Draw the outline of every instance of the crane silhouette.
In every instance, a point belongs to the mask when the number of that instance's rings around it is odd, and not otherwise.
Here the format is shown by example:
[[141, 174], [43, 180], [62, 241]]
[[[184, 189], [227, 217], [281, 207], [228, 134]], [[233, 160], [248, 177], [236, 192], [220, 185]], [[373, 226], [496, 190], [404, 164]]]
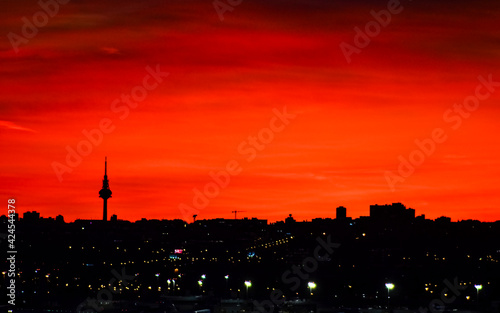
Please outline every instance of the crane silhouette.
[[236, 210], [231, 212], [235, 214], [235, 221], [237, 218], [237, 213], [242, 212], [247, 212], [245, 211], [240, 211]]

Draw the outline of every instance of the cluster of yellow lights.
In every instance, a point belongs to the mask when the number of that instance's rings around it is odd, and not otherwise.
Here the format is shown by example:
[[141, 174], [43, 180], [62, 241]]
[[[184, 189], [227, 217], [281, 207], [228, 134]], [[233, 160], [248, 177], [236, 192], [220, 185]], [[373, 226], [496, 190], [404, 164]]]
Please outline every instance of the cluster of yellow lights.
[[289, 239], [293, 239], [293, 236], [289, 237], [291, 238], [286, 238], [278, 240], [272, 242], [259, 244], [246, 249], [247, 250], [259, 248], [263, 248], [261, 247], [268, 248], [274, 246], [276, 246], [288, 243], [289, 241]]

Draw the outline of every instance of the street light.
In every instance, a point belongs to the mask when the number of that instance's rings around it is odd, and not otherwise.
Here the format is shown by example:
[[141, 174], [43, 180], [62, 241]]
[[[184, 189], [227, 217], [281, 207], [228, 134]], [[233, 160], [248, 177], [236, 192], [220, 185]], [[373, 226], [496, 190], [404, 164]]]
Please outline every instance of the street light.
[[225, 279], [226, 289], [229, 295], [229, 290], [228, 285], [229, 275], [225, 275], [224, 277]]
[[313, 282], [308, 282], [308, 285], [311, 296], [312, 294], [312, 289], [315, 289], [317, 285]]
[[476, 288], [477, 294], [476, 302], [479, 303], [479, 297], [478, 299], [479, 293], [479, 292], [482, 288], [482, 285], [481, 284], [477, 284], [473, 286]]
[[246, 296], [248, 299], [248, 288], [252, 286], [252, 285], [251, 281], [245, 281], [246, 291]]
[[385, 285], [388, 291], [387, 300], [388, 298], [387, 303], [387, 307], [389, 307], [390, 295], [390, 290], [394, 289], [395, 285], [391, 283], [386, 283]]

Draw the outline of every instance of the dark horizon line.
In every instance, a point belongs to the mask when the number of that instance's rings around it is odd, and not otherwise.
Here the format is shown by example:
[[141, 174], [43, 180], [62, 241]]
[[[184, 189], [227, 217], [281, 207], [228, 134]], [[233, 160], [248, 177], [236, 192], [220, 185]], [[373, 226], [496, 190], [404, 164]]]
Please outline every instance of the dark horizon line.
[[[265, 221], [271, 224], [281, 222], [285, 222], [291, 216], [294, 222], [299, 223], [313, 222], [314, 220], [318, 220], [345, 221], [343, 222], [352, 221], [356, 221], [360, 219], [368, 219], [375, 220], [380, 219], [369, 215], [365, 216], [360, 216], [356, 218], [352, 217], [341, 218], [331, 217], [314, 217], [309, 220], [308, 219], [300, 221], [293, 219], [292, 215], [282, 220], [278, 220], [271, 222], [267, 219], [263, 219], [256, 217], [245, 217], [236, 219], [232, 218], [217, 217], [204, 219], [197, 219], [194, 221], [188, 221], [181, 218], [174, 218], [170, 219], [162, 218], [149, 218], [143, 217], [134, 221], [127, 219], [120, 219], [103, 221], [102, 219], [93, 219], [77, 218], [72, 221], [64, 221], [64, 215], [60, 214], [55, 217], [45, 217], [39, 216], [38, 219], [42, 220], [56, 220], [60, 215], [62, 218], [62, 222], [67, 224], [74, 223], [78, 221], [105, 222], [114, 222], [114, 221], [134, 223], [144, 221], [182, 221], [188, 224], [193, 224], [200, 221], [224, 220], [231, 221], [242, 221], [246, 220], [250, 221], [254, 220]], [[469, 221], [484, 223], [495, 223], [500, 222], [500, 220], [488, 221], [484, 221], [476, 219], [458, 219], [454, 221], [449, 217], [444, 215], [434, 219], [426, 218], [424, 213], [411, 219], [412, 220], [422, 220], [435, 222], [439, 220], [453, 223]], [[26, 211], [21, 214], [30, 213], [40, 213], [36, 211]], [[17, 212], [19, 221], [20, 220], [26, 219]], [[8, 218], [6, 214], [0, 216], [2, 218]], [[389, 219], [392, 220], [400, 220], [398, 219]]]

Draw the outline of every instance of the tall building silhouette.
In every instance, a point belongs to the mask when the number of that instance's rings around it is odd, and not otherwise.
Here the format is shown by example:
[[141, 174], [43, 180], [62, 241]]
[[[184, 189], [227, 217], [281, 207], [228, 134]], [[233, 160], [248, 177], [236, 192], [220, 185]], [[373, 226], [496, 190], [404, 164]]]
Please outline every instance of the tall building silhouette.
[[99, 198], [100, 196], [103, 200], [103, 221], [107, 221], [107, 199], [111, 197], [112, 193], [110, 189], [109, 188], [109, 183], [107, 175], [107, 157], [105, 157], [105, 171], [102, 188], [99, 192]]
[[346, 208], [342, 206], [340, 206], [336, 208], [336, 219], [346, 219]]

